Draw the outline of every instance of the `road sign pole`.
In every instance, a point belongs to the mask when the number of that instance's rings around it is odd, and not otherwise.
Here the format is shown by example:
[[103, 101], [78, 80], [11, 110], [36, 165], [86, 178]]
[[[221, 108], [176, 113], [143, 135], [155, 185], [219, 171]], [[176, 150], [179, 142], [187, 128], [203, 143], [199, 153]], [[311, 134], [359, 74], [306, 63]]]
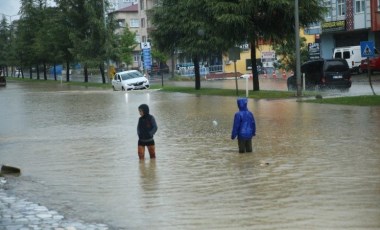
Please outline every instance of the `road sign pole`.
[[375, 95], [377, 94], [374, 92], [374, 91], [371, 78], [371, 73], [370, 66], [369, 57], [367, 57], [367, 74], [369, 81], [370, 86], [374, 96]]
[[370, 61], [370, 57], [373, 57], [375, 53], [374, 42], [372, 41], [362, 41], [361, 43], [360, 41], [361, 51], [361, 55], [362, 57], [366, 57], [367, 65], [367, 74], [369, 81], [369, 83], [373, 93], [373, 95], [376, 95], [376, 93], [375, 93], [372, 85], [371, 74]]

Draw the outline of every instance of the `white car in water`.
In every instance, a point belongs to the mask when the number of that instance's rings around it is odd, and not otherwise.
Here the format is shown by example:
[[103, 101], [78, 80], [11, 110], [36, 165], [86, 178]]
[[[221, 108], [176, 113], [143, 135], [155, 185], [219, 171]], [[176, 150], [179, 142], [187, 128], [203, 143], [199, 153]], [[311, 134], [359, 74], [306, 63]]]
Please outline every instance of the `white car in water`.
[[148, 89], [150, 85], [149, 84], [149, 80], [140, 72], [136, 70], [129, 70], [127, 71], [119, 72], [114, 75], [114, 79], [112, 81], [112, 86], [114, 91], [120, 90], [124, 91], [127, 90]]

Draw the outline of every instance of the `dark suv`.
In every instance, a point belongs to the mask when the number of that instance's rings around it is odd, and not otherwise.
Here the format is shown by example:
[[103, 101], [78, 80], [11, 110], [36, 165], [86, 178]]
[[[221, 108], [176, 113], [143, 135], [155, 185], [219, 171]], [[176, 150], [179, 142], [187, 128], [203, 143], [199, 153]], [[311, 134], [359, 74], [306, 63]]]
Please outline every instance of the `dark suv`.
[[[344, 59], [319, 59], [306, 62], [301, 66], [301, 73], [305, 75], [305, 87], [307, 90], [324, 89], [335, 89], [348, 90], [351, 86], [351, 75], [349, 67], [347, 61]], [[296, 76], [292, 76], [287, 79], [288, 90], [297, 90], [297, 81]], [[301, 78], [301, 82], [303, 83], [303, 78]]]

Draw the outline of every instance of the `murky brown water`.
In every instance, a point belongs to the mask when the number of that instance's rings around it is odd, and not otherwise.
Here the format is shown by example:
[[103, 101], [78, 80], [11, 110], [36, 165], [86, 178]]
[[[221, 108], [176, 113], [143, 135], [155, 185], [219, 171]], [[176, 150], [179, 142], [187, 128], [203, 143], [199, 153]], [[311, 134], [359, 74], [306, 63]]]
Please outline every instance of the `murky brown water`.
[[[108, 224], [117, 229], [352, 229], [380, 229], [380, 107], [357, 107], [298, 103], [293, 100], [249, 100], [249, 108], [254, 112], [257, 122], [257, 136], [254, 140], [254, 152], [250, 154], [237, 154], [237, 142], [229, 139], [233, 116], [237, 109], [235, 97], [198, 96], [176, 93], [165, 93], [157, 91], [115, 92], [107, 90], [56, 87], [48, 88], [32, 84], [26, 85], [10, 82], [5, 89], [0, 87], [0, 163], [22, 168], [22, 176], [11, 182], [11, 192], [61, 212], [67, 217]], [[148, 103], [160, 126], [156, 137], [157, 159], [139, 162], [137, 155], [137, 142], [136, 127], [139, 114], [136, 108], [142, 103]], [[218, 125], [214, 128], [212, 120], [217, 120]]]

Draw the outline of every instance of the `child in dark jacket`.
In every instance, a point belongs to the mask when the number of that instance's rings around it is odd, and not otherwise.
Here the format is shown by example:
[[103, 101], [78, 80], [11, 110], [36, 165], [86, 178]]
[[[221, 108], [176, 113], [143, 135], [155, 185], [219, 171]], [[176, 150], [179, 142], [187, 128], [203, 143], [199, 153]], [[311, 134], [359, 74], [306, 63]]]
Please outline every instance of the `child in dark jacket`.
[[143, 160], [145, 156], [145, 147], [146, 145], [151, 159], [156, 158], [155, 153], [155, 143], [153, 137], [157, 130], [157, 125], [154, 116], [153, 117], [150, 113], [149, 115], [149, 109], [148, 105], [144, 104], [141, 104], [138, 108], [140, 115], [139, 122], [138, 120], [137, 133], [139, 138], [138, 143], [138, 155], [140, 160]]
[[238, 141], [239, 153], [252, 152], [252, 139], [256, 134], [256, 128], [255, 119], [252, 112], [249, 111], [247, 107], [247, 102], [248, 102], [247, 98], [238, 98], [237, 103], [239, 111], [235, 113], [233, 127], [231, 135], [231, 139], [233, 140], [237, 137]]

